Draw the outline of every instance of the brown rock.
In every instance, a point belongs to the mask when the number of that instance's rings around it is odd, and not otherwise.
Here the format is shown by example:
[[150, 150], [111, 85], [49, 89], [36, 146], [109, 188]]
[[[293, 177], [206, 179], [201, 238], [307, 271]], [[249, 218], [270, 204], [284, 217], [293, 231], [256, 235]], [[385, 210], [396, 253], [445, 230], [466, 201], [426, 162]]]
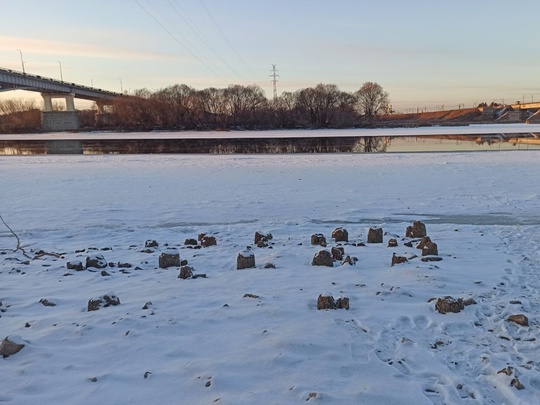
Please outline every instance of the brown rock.
[[108, 265], [107, 261], [105, 259], [102, 255], [96, 255], [94, 256], [88, 256], [86, 259], [86, 268], [93, 268], [102, 269], [107, 267]]
[[381, 228], [370, 228], [368, 232], [367, 243], [383, 243], [383, 229]]
[[199, 243], [197, 241], [196, 239], [188, 238], [190, 239], [185, 239], [184, 244], [184, 245], [195, 246]]
[[517, 315], [512, 315], [507, 318], [507, 321], [513, 322], [519, 325], [524, 326], [529, 326], [528, 318], [524, 315], [523, 314], [519, 314]]
[[96, 299], [91, 299], [88, 301], [87, 310], [90, 311], [94, 311], [99, 310], [101, 306], [106, 307], [112, 306], [116, 306], [120, 304], [120, 302], [119, 298], [113, 295], [105, 295]]
[[407, 227], [406, 232], [406, 237], [413, 238], [419, 238], [424, 237], [428, 234], [426, 232], [426, 228], [425, 224], [420, 221], [414, 221], [412, 226]]
[[256, 232], [254, 237], [254, 241], [255, 245], [258, 245], [261, 241], [265, 243], [273, 239], [273, 238], [272, 234], [269, 233], [265, 234], [260, 232]]
[[193, 276], [193, 271], [192, 267], [188, 266], [182, 266], [180, 269], [180, 274], [179, 272], [178, 278], [185, 279], [192, 278]]
[[254, 268], [256, 267], [255, 262], [255, 256], [253, 253], [249, 252], [242, 252], [244, 253], [239, 253], [237, 257], [237, 269], [239, 270], [249, 268]]
[[344, 248], [342, 247], [332, 247], [331, 252], [333, 260], [337, 260], [338, 261], [343, 260], [344, 250]]
[[337, 242], [348, 242], [348, 232], [346, 229], [342, 228], [336, 228], [332, 233], [331, 237]]
[[77, 260], [78, 261], [67, 262], [66, 267], [71, 270], [81, 271], [85, 269], [84, 268], [82, 262]]
[[417, 243], [416, 248], [422, 250], [427, 243], [431, 242], [431, 239], [427, 236], [423, 237], [422, 238], [418, 244]]
[[522, 384], [520, 382], [516, 376], [515, 378], [513, 378], [510, 384], [513, 387], [519, 390], [521, 390], [525, 389], [525, 386]]
[[320, 294], [318, 297], [317, 304], [317, 308], [318, 310], [329, 309], [335, 309], [335, 303], [333, 297], [330, 295], [324, 295]]
[[342, 261], [341, 265], [347, 264], [352, 265], [354, 265], [354, 262], [348, 254], [345, 259]]
[[205, 235], [206, 237], [206, 233], [199, 233], [198, 236], [198, 241], [200, 242], [204, 237]]
[[24, 348], [25, 344], [18, 344], [11, 341], [10, 341], [7, 336], [0, 344], [0, 355], [1, 355], [5, 358], [17, 353]]
[[435, 306], [435, 308], [439, 313], [444, 314], [449, 313], [447, 312], [458, 313], [464, 309], [463, 299], [459, 298], [457, 300], [450, 296], [448, 296], [441, 298], [437, 299]]
[[436, 243], [430, 241], [425, 244], [422, 249], [422, 256], [437, 256], [438, 254], [438, 247]]
[[394, 238], [390, 239], [389, 239], [388, 243], [388, 247], [398, 247], [398, 243], [396, 239]]
[[159, 245], [157, 241], [153, 240], [149, 240], [145, 241], [145, 247], [147, 248], [158, 247]]
[[217, 245], [216, 238], [212, 236], [209, 236], [205, 235], [201, 240], [201, 246], [206, 247], [214, 246]]
[[315, 234], [311, 235], [311, 244], [314, 245], [319, 245], [325, 247], [327, 246], [327, 244], [325, 236], [321, 234]]
[[159, 268], [178, 267], [180, 266], [180, 257], [179, 253], [170, 253], [164, 252], [160, 254], [159, 259]]
[[349, 298], [347, 297], [342, 297], [338, 298], [335, 305], [336, 309], [344, 309], [349, 310]]
[[317, 252], [314, 257], [311, 264], [314, 266], [322, 266], [333, 267], [333, 259], [331, 253], [327, 250], [322, 250], [318, 252]]
[[407, 258], [402, 256], [397, 256], [394, 252], [392, 258], [391, 262], [391, 266], [395, 266], [393, 265], [398, 264], [409, 262]]

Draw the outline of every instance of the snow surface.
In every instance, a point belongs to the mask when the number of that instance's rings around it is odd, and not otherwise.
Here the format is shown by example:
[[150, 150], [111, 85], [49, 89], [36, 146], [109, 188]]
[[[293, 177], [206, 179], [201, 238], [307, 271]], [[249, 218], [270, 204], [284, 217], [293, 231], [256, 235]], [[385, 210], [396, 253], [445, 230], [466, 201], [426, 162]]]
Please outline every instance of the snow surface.
[[[20, 252], [4, 250], [0, 256], [0, 339], [8, 336], [27, 345], [18, 353], [0, 360], [2, 371], [0, 402], [10, 404], [333, 404], [532, 404], [540, 403], [540, 350], [538, 313], [540, 309], [540, 196], [539, 151], [471, 153], [220, 156], [164, 155], [34, 156], [0, 158], [0, 214], [19, 237], [30, 261]], [[358, 258], [355, 266], [335, 264], [333, 268], [311, 266], [312, 256], [322, 248], [309, 244], [312, 233], [325, 234], [329, 248], [336, 245], [330, 236], [336, 226], [348, 229], [350, 244], [343, 244], [345, 254]], [[430, 238], [438, 244], [441, 261], [424, 263], [418, 258], [390, 267], [392, 254], [410, 257], [421, 253], [404, 245], [405, 228], [415, 220], [425, 221]], [[159, 253], [174, 247], [201, 278], [180, 280], [178, 268], [158, 269]], [[66, 270], [67, 261], [82, 261], [98, 252], [109, 262], [132, 263], [132, 268], [107, 267], [108, 277], [96, 269]], [[430, 299], [450, 295], [456, 298], [472, 298], [477, 302], [459, 313], [439, 314]], [[317, 311], [317, 298], [322, 292], [350, 298], [350, 310]], [[191, 250], [183, 242], [204, 232], [216, 236], [217, 246]], [[108, 294], [117, 296], [122, 304], [87, 312], [87, 300]], [[236, 270], [236, 256], [250, 245], [258, 268]], [[351, 245], [365, 240], [370, 226], [382, 227], [386, 233], [383, 244]], [[13, 235], [0, 223], [0, 249], [15, 249], [17, 242]], [[273, 234], [269, 249], [252, 245], [256, 230]], [[526, 314], [530, 324], [527, 328], [505, 320], [512, 314]], [[161, 245], [145, 254], [145, 240], [156, 240]], [[509, 384], [516, 376], [525, 387], [520, 391]], [[388, 239], [398, 236], [398, 248], [387, 248]], [[509, 366], [514, 368], [512, 376], [497, 372]], [[39, 304], [43, 297], [57, 306]], [[262, 268], [270, 261], [276, 268]]]
[[540, 134], [540, 124], [520, 124], [476, 124], [464, 126], [437, 126], [410, 128], [376, 128], [352, 129], [282, 130], [248, 131], [170, 131], [136, 132], [115, 133], [109, 132], [82, 132], [78, 133], [66, 132], [41, 133], [37, 134], [7, 134], [1, 135], [1, 140], [76, 140], [123, 139], [219, 139], [288, 138], [349, 137], [416, 137], [440, 135], [478, 135], [501, 134]]

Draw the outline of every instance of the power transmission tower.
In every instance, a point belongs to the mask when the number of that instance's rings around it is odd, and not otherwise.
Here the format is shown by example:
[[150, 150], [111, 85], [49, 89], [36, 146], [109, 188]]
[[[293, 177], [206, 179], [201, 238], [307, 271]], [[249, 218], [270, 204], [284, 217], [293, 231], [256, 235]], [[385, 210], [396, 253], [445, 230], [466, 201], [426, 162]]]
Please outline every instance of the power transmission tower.
[[278, 71], [276, 68], [276, 64], [272, 64], [271, 75], [269, 76], [273, 79], [271, 81], [273, 85], [273, 101], [275, 102], [277, 99], [277, 77], [279, 77], [278, 72]]

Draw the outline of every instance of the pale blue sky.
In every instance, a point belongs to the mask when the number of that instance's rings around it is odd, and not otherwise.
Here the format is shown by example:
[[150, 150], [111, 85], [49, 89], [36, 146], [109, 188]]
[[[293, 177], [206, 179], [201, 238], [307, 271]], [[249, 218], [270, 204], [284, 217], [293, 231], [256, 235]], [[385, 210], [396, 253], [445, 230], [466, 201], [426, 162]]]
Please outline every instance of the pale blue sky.
[[[540, 1], [421, 0], [147, 0], [0, 0], [0, 67], [22, 70], [19, 49], [23, 52], [26, 72], [60, 79], [60, 60], [64, 80], [115, 91], [145, 88], [154, 90], [180, 82], [196, 88], [225, 87], [230, 84], [259, 84], [271, 98], [270, 68], [276, 63], [279, 71], [278, 91], [292, 91], [322, 83], [332, 83], [347, 91], [354, 91], [367, 81], [376, 81], [389, 92], [394, 108], [403, 111], [411, 108], [444, 106], [448, 108], [463, 104], [468, 107], [482, 101], [540, 100], [540, 85], [538, 74], [540, 59], [537, 44]], [[1, 97], [15, 97], [22, 93], [6, 92]]]

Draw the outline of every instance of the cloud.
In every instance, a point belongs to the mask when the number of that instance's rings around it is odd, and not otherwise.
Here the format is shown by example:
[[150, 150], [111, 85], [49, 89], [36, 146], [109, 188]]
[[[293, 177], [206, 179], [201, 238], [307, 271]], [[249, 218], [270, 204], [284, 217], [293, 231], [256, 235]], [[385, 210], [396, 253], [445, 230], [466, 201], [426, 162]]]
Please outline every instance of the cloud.
[[0, 52], [13, 52], [17, 49], [21, 49], [25, 52], [37, 54], [53, 55], [59, 57], [67, 55], [81, 57], [111, 59], [134, 59], [141, 60], [164, 59], [171, 58], [172, 55], [156, 52], [149, 52], [110, 46], [106, 45], [100, 45], [76, 42], [58, 41], [10, 36], [0, 36]]

